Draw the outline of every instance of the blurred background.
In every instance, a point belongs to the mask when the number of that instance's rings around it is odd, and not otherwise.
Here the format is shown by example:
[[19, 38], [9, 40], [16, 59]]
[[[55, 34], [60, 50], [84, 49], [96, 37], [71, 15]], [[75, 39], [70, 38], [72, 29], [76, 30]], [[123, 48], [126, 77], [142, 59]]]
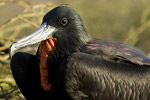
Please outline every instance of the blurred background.
[[[10, 67], [9, 48], [12, 43], [13, 42], [32, 33], [34, 31], [40, 26], [43, 17], [45, 13], [57, 6], [62, 5], [66, 5], [75, 9], [79, 13], [83, 20], [85, 26], [89, 34], [94, 37], [109, 40], [117, 41], [136, 46], [144, 51], [150, 56], [150, 0], [87, 0], [73, 0], [75, 1], [67, 0], [0, 0], [0, 100], [21, 100], [24, 98], [17, 87], [15, 82], [11, 73]], [[32, 46], [24, 48], [20, 51], [28, 52], [34, 54], [36, 52], [38, 44]]]

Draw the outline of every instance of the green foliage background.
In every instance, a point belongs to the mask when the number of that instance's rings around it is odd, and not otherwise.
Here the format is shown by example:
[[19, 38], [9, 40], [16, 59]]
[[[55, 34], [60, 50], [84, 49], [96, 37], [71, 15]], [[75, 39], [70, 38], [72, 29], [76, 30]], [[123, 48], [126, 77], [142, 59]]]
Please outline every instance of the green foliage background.
[[[23, 97], [17, 88], [16, 84], [12, 76], [9, 63], [10, 63], [9, 54], [9, 48], [12, 43], [13, 42], [32, 33], [34, 31], [39, 27], [42, 21], [42, 18], [46, 12], [59, 5], [63, 5], [67, 4], [71, 7], [75, 9], [81, 16], [88, 32], [94, 37], [121, 42], [136, 46], [140, 48], [150, 55], [150, 0], [87, 0], [80, 0], [76, 1], [66, 0], [61, 1], [59, 0], [6, 0], [0, 0], [0, 100], [11, 100], [22, 99]], [[21, 51], [27, 52], [35, 54], [38, 44], [30, 47], [23, 48]]]

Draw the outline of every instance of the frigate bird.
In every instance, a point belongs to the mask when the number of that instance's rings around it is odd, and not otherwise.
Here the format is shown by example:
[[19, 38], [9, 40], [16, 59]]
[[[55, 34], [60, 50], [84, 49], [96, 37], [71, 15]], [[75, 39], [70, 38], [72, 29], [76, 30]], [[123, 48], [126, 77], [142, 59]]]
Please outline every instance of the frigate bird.
[[[77, 12], [71, 8], [66, 6], [59, 6], [48, 12], [44, 17], [43, 21], [40, 27], [34, 32], [30, 35], [24, 38], [13, 43], [10, 48], [11, 65], [11, 69], [15, 80], [18, 86], [23, 94], [27, 100], [87, 100], [150, 100], [150, 58], [141, 50], [133, 46], [117, 42], [116, 42], [94, 38], [89, 35], [84, 26], [82, 20]], [[41, 43], [37, 51], [36, 55], [20, 52], [15, 53], [19, 49], [26, 46], [34, 44], [40, 42]]]

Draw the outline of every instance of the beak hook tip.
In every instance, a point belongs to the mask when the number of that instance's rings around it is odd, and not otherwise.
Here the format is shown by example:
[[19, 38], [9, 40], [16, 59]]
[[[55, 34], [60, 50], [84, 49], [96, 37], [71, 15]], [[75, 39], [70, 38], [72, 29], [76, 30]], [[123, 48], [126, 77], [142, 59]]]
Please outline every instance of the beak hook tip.
[[12, 57], [15, 53], [16, 49], [16, 45], [15, 47], [16, 42], [15, 42], [10, 46], [9, 51], [9, 55], [11, 60], [12, 58]]

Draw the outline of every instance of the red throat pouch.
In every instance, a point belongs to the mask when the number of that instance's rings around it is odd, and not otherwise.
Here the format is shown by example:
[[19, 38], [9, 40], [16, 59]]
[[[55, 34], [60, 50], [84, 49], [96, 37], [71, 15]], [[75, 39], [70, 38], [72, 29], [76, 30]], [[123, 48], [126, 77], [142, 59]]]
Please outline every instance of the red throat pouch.
[[48, 77], [49, 75], [47, 67], [47, 59], [49, 55], [49, 54], [53, 48], [55, 44], [56, 38], [50, 38], [41, 42], [39, 50], [40, 62], [40, 68], [41, 80], [41, 84], [43, 88], [43, 89], [47, 91], [51, 89], [52, 85], [52, 84], [48, 82]]

